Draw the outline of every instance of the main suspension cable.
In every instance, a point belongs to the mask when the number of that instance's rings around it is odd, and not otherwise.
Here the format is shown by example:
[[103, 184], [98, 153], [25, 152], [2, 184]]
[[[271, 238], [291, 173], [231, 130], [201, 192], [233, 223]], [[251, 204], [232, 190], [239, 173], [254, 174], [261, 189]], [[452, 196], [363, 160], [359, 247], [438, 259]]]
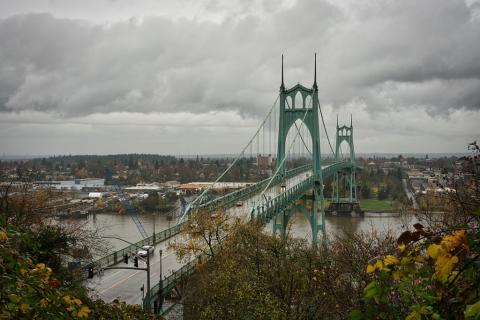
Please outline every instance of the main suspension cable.
[[[302, 142], [309, 153], [311, 156], [312, 154], [312, 153], [309, 149], [304, 140], [303, 136], [300, 133], [300, 137]], [[299, 131], [299, 129], [297, 125], [295, 121], [294, 124], [296, 128], [297, 132], [301, 133]], [[290, 107], [288, 100], [289, 99], [286, 99], [286, 103], [288, 107], [289, 109]], [[309, 105], [310, 106], [311, 104], [311, 100], [310, 98]], [[303, 124], [303, 121], [302, 122]]]
[[321, 118], [323, 125], [324, 129], [327, 139], [328, 142], [332, 153], [335, 156], [332, 145], [330, 141], [328, 133], [326, 128], [322, 111], [319, 100], [318, 103], [318, 107], [320, 112]]
[[[262, 197], [267, 189], [269, 188], [272, 182], [277, 175], [280, 169], [283, 165], [287, 157], [285, 156], [282, 160], [280, 164], [278, 165], [276, 170], [274, 174], [270, 179], [267, 185], [260, 194], [260, 197]], [[297, 136], [299, 135], [298, 132], [297, 133], [290, 144], [288, 149], [286, 153], [290, 153], [291, 150], [295, 143], [296, 139]], [[306, 110], [303, 118], [301, 126], [302, 126], [308, 112], [308, 110]]]
[[[279, 171], [283, 166], [287, 157], [285, 155], [281, 162], [277, 167], [276, 171], [275, 172], [270, 179], [267, 185], [260, 194], [260, 197], [262, 197], [266, 191], [270, 186], [272, 182], [277, 175]], [[300, 133], [298, 129], [296, 133], [296, 134], [293, 139], [293, 140], [290, 144], [286, 154], [290, 154], [290, 151], [294, 145], [297, 137]], [[305, 122], [304, 122], [309, 110], [312, 101], [310, 100], [309, 106], [305, 109], [305, 111], [300, 127], [301, 128]]]
[[[274, 110], [279, 98], [278, 94], [274, 102], [267, 115], [258, 128], [253, 136], [242, 150], [235, 159], [219, 177], [207, 188], [197, 197], [191, 202], [189, 206], [190, 208], [197, 202], [205, 196], [207, 192], [209, 192], [230, 170], [238, 161], [242, 157], [249, 146], [254, 140], [259, 133], [262, 128], [265, 124], [267, 119], [271, 115], [273, 110]], [[184, 214], [177, 220], [177, 225], [182, 222], [188, 210], [185, 210]]]

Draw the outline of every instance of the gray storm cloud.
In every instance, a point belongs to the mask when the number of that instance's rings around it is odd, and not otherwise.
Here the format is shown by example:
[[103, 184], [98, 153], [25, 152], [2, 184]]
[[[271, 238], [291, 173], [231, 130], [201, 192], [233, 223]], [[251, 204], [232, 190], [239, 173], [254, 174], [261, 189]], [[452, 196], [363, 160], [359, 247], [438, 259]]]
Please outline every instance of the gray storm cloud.
[[[96, 114], [123, 113], [182, 113], [205, 114], [212, 111], [237, 113], [244, 118], [261, 117], [272, 103], [279, 86], [279, 62], [281, 52], [286, 55], [286, 81], [288, 86], [300, 82], [310, 86], [313, 81], [313, 52], [318, 52], [318, 68], [321, 103], [331, 106], [332, 111], [360, 109], [368, 113], [398, 113], [414, 109], [429, 113], [430, 117], [448, 117], [455, 112], [465, 112], [479, 119], [480, 97], [480, 25], [479, 5], [458, 0], [354, 1], [341, 7], [334, 2], [305, 0], [271, 10], [274, 6], [271, 1], [263, 1], [261, 13], [255, 13], [244, 5], [229, 11], [221, 21], [155, 15], [114, 21], [107, 24], [58, 16], [53, 13], [26, 13], [14, 15], [0, 19], [0, 114], [34, 112], [47, 113], [63, 119], [76, 119]], [[221, 11], [217, 2], [209, 2], [208, 7]]]

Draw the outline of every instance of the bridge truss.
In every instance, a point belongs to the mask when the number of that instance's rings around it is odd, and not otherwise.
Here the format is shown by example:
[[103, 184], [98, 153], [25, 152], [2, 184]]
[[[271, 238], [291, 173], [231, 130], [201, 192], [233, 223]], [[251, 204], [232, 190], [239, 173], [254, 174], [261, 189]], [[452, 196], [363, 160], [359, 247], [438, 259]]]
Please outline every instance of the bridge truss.
[[[357, 203], [355, 177], [356, 166], [353, 141], [353, 125], [339, 127], [337, 121], [335, 151], [333, 149], [328, 134], [318, 96], [318, 87], [316, 79], [316, 55], [315, 62], [314, 82], [311, 89], [299, 84], [287, 89], [284, 83], [283, 60], [282, 55], [282, 79], [279, 94], [268, 113], [251, 139], [215, 182], [186, 207], [177, 220], [177, 224], [181, 224], [194, 210], [214, 211], [219, 208], [228, 209], [240, 201], [247, 200], [248, 211], [251, 217], [264, 219], [265, 223], [271, 223], [273, 234], [285, 235], [287, 227], [292, 217], [297, 213], [301, 213], [309, 221], [313, 243], [317, 242], [318, 232], [325, 234], [325, 206], [324, 181], [328, 176], [333, 178], [334, 191], [330, 201], [333, 205], [340, 203]], [[240, 166], [245, 160], [250, 161], [256, 159], [258, 168], [271, 165], [271, 171], [265, 179], [252, 185], [228, 194], [216, 197], [209, 196], [220, 181], [224, 181], [230, 173]], [[340, 197], [341, 183], [348, 184], [349, 192], [348, 197]], [[342, 156], [341, 147], [343, 141], [349, 146], [349, 155], [347, 159]], [[298, 175], [307, 173], [303, 178], [295, 182], [291, 179], [293, 171]], [[332, 152], [322, 155], [322, 147]], [[325, 136], [321, 137], [322, 126]], [[271, 154], [277, 154], [275, 159]], [[265, 160], [267, 165], [259, 160]]]
[[[327, 178], [333, 179], [334, 188], [330, 199], [330, 206], [335, 210], [346, 204], [351, 208], [358, 206], [356, 191], [355, 173], [357, 166], [355, 160], [352, 119], [349, 126], [339, 126], [337, 117], [335, 151], [329, 138], [318, 96], [318, 88], [316, 78], [316, 57], [315, 62], [314, 82], [311, 88], [298, 84], [288, 89], [284, 86], [283, 55], [280, 91], [268, 113], [254, 134], [236, 157], [230, 159], [229, 163], [213, 183], [191, 202], [182, 208], [175, 226], [146, 238], [137, 243], [98, 260], [89, 265], [103, 268], [118, 263], [118, 257], [135, 251], [138, 244], [154, 244], [174, 236], [181, 230], [181, 225], [187, 221], [192, 212], [199, 211], [210, 213], [219, 210], [230, 211], [235, 214], [241, 214], [246, 218], [261, 220], [266, 224], [270, 224], [274, 235], [285, 236], [287, 228], [293, 216], [300, 212], [310, 224], [313, 245], [318, 242], [318, 232], [325, 236], [325, 182]], [[156, 307], [161, 309], [163, 298], [188, 275], [193, 271], [199, 256], [174, 272], [168, 277], [158, 282], [145, 297], [144, 306]], [[238, 190], [223, 194], [215, 189], [222, 181], [240, 181], [233, 178], [240, 176], [252, 183]], [[344, 155], [342, 149], [345, 143], [350, 151]], [[251, 181], [252, 172], [257, 180]], [[322, 155], [322, 150], [328, 151]]]

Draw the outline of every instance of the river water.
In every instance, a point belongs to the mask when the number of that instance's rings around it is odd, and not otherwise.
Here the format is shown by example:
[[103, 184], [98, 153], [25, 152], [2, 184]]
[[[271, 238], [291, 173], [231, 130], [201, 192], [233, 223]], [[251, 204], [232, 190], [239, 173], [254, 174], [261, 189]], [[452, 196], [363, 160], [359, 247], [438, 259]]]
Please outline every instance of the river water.
[[[414, 222], [413, 216], [407, 216], [394, 213], [370, 213], [366, 212], [364, 217], [340, 217], [336, 216], [326, 217], [326, 232], [328, 236], [335, 236], [342, 232], [348, 232], [350, 233], [359, 231], [368, 232], [374, 231], [379, 232], [393, 231], [397, 233], [406, 228], [411, 227]], [[89, 229], [97, 229], [100, 235], [118, 237], [130, 242], [136, 242], [141, 240], [141, 236], [131, 217], [127, 215], [121, 215], [114, 213], [103, 213], [90, 216], [87, 220], [73, 221], [66, 220], [62, 223], [78, 223], [82, 224]], [[141, 214], [139, 217], [147, 233], [152, 234], [173, 226], [177, 222], [174, 220], [168, 220], [165, 215], [159, 214]], [[301, 214], [297, 214], [290, 222], [289, 227], [289, 232], [293, 237], [304, 238], [310, 241], [311, 237], [311, 229], [309, 223]], [[111, 253], [129, 245], [119, 240], [113, 239], [106, 239]], [[271, 230], [271, 224], [265, 228]]]

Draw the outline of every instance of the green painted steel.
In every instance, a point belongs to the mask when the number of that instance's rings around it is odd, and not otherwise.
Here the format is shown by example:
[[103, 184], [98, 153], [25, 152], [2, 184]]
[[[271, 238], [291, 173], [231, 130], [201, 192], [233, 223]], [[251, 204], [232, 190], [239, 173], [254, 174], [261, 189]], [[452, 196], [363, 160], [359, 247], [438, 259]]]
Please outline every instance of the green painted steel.
[[[285, 192], [257, 207], [255, 211], [259, 213], [258, 218], [262, 218], [265, 224], [282, 213], [287, 215], [286, 224], [297, 210], [303, 213], [306, 217], [310, 216], [305, 205], [301, 205], [294, 203], [298, 200], [304, 198], [307, 193], [315, 187], [315, 177], [312, 175], [291, 188]], [[174, 272], [152, 288], [150, 294], [144, 299], [144, 307], [149, 303], [153, 309], [155, 300], [161, 299], [170, 293], [175, 286], [181, 281], [193, 273], [197, 264], [207, 258], [205, 255], [200, 255]], [[350, 169], [353, 163], [346, 161], [337, 162], [321, 168], [324, 177], [331, 176], [338, 171]], [[294, 171], [288, 171], [293, 175]], [[316, 201], [312, 200], [314, 206]], [[302, 170], [300, 173], [306, 171]]]
[[350, 126], [344, 125], [340, 127], [338, 124], [338, 120], [337, 118], [336, 133], [336, 137], [335, 160], [340, 162], [341, 158], [340, 149], [342, 143], [344, 142], [348, 145], [349, 151], [349, 157], [348, 161], [352, 162], [352, 167], [347, 171], [345, 175], [339, 173], [341, 172], [337, 172], [334, 177], [334, 193], [332, 201], [338, 203], [340, 202], [340, 187], [342, 180], [348, 183], [349, 188], [348, 197], [350, 203], [357, 203], [356, 180], [356, 162], [354, 149], [353, 134], [353, 122], [351, 118]]
[[[235, 202], [247, 199], [250, 197], [263, 190], [267, 185], [270, 182], [271, 178], [268, 178], [254, 184], [230, 193], [212, 200], [204, 204], [199, 205], [191, 209], [199, 209], [205, 209], [208, 211], [224, 208], [228, 208], [235, 204]], [[295, 176], [304, 172], [311, 171], [311, 165], [304, 165], [287, 171], [285, 175], [287, 179]], [[273, 186], [282, 182], [284, 178], [275, 177], [272, 186]]]
[[157, 233], [147, 238], [141, 240], [132, 245], [126, 247], [94, 261], [84, 266], [85, 271], [90, 267], [94, 267], [97, 271], [103, 268], [112, 266], [122, 261], [123, 255], [126, 254], [130, 256], [132, 253], [136, 253], [139, 247], [146, 245], [152, 245], [166, 240], [172, 237], [178, 233], [182, 225], [180, 224], [164, 230]]
[[[323, 179], [330, 176], [334, 176], [336, 183], [336, 200], [340, 201], [338, 194], [338, 177], [341, 172], [349, 173], [348, 179], [350, 190], [348, 201], [352, 202], [356, 201], [355, 182], [355, 174], [356, 166], [353, 141], [353, 125], [339, 127], [337, 122], [336, 149], [334, 161], [322, 161], [320, 143], [319, 109], [318, 90], [315, 71], [314, 83], [311, 89], [298, 84], [286, 90], [283, 81], [283, 55], [282, 57], [282, 81], [280, 89], [280, 106], [277, 158], [277, 175], [205, 203], [194, 206], [191, 210], [203, 210], [212, 211], [218, 209], [224, 209], [233, 206], [235, 202], [246, 199], [260, 192], [269, 186], [275, 186], [282, 185], [288, 179], [302, 173], [310, 171], [312, 174], [292, 187], [271, 199], [267, 199], [252, 210], [252, 217], [260, 219], [265, 223], [272, 221], [274, 235], [278, 231], [283, 237], [289, 221], [295, 213], [300, 212], [309, 220], [312, 232], [312, 243], [316, 245], [319, 230], [325, 236], [325, 225], [324, 190]], [[300, 119], [309, 130], [312, 140], [312, 165], [303, 166], [287, 171], [284, 166], [286, 151], [285, 145], [288, 132], [295, 122]], [[197, 264], [207, 257], [202, 255], [189, 262], [153, 287], [144, 300], [144, 306], [153, 305], [167, 295], [185, 278], [193, 273]], [[339, 155], [340, 145], [345, 140], [350, 147], [350, 156], [348, 160], [342, 160]], [[301, 95], [302, 104], [298, 106], [295, 105], [296, 95]], [[105, 262], [98, 263], [102, 266], [112, 262], [111, 258]], [[179, 232], [179, 225], [169, 229], [177, 228], [170, 236]], [[307, 204], [311, 200], [311, 209]], [[123, 255], [117, 252], [117, 257]], [[311, 103], [306, 102], [309, 98]]]
[[[169, 239], [179, 233], [183, 223], [179, 224], [159, 232], [136, 243], [119, 250], [85, 265], [84, 269], [87, 270], [91, 265], [98, 270], [102, 268], [109, 267], [116, 264], [121, 261], [124, 254], [130, 255], [136, 252], [138, 247], [139, 246], [156, 244]], [[232, 206], [238, 201], [246, 199], [259, 192], [265, 187], [270, 179], [265, 179], [253, 185], [240, 189], [228, 194], [210, 201], [193, 209], [204, 209], [208, 211], [212, 211], [221, 208], [226, 208]], [[287, 171], [286, 177], [289, 178], [311, 170], [311, 165], [305, 165]], [[276, 179], [276, 184], [281, 183], [280, 179]]]
[[179, 282], [192, 274], [195, 270], [196, 265], [207, 258], [203, 255], [199, 255], [193, 260], [184, 265], [179, 269], [174, 272], [151, 288], [150, 295], [146, 296], [143, 302], [144, 308], [150, 304], [151, 308], [150, 310], [153, 310], [155, 300], [161, 299], [166, 296], [177, 286]]
[[[256, 207], [255, 210], [257, 217], [261, 219], [267, 224], [271, 219], [275, 232], [280, 230], [281, 236], [285, 234], [286, 227], [290, 218], [298, 211], [305, 215], [307, 219], [311, 221], [313, 215], [306, 210], [309, 208], [305, 208], [305, 204], [297, 204], [296, 202], [302, 199], [306, 199], [309, 192], [318, 188], [315, 176], [312, 175], [274, 198]], [[348, 170], [352, 170], [352, 166], [355, 166], [349, 161], [341, 161], [330, 165], [322, 167], [322, 173], [325, 178], [333, 175], [339, 171]], [[319, 201], [323, 201], [312, 192], [312, 194], [308, 196], [312, 202], [312, 211], [319, 208], [315, 208]], [[312, 231], [312, 237], [315, 230], [313, 222], [311, 225]], [[311, 240], [316, 240], [315, 238]]]
[[[309, 185], [310, 190], [312, 190], [313, 204], [312, 211], [307, 215], [312, 231], [312, 243], [316, 243], [319, 230], [325, 235], [325, 223], [324, 197], [323, 172], [321, 162], [321, 155], [319, 127], [319, 110], [318, 87], [316, 81], [316, 55], [315, 58], [315, 74], [313, 88], [307, 88], [299, 83], [290, 89], [286, 89], [283, 81], [283, 55], [282, 57], [282, 82], [280, 87], [279, 124], [277, 156], [277, 169], [281, 179], [285, 177], [285, 172], [284, 161], [286, 154], [286, 141], [289, 130], [299, 118], [309, 131], [312, 141], [312, 176], [301, 185]], [[273, 229], [274, 235], [278, 229], [283, 237], [288, 223], [288, 214], [283, 213], [279, 215], [274, 214]], [[295, 103], [297, 95], [300, 95], [302, 103], [298, 107]], [[320, 214], [321, 223], [317, 222]], [[320, 206], [318, 209], [318, 202], [320, 202]]]

